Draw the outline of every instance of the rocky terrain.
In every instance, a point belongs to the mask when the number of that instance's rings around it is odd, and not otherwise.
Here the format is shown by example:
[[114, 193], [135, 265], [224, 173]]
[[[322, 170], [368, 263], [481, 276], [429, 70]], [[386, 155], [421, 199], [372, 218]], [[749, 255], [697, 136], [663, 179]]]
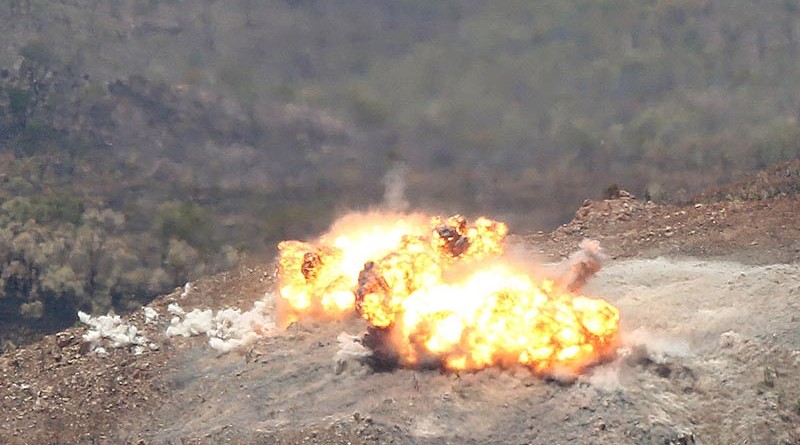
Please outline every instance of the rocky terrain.
[[4, 354], [0, 360], [0, 442], [10, 444], [62, 444], [95, 443], [166, 444], [271, 443], [286, 444], [451, 443], [546, 444], [566, 443], [707, 444], [800, 444], [800, 306], [800, 226], [798, 220], [797, 176], [782, 174], [799, 168], [796, 161], [681, 205], [662, 205], [634, 198], [623, 191], [606, 200], [586, 201], [573, 220], [550, 233], [514, 234], [509, 241], [548, 267], [574, 250], [582, 238], [598, 238], [611, 258], [584, 290], [613, 302], [622, 312], [622, 344], [615, 359], [568, 380], [531, 375], [526, 369], [494, 369], [465, 373], [402, 369], [391, 372], [375, 372], [354, 362], [335, 370], [334, 361], [339, 333], [357, 334], [366, 328], [356, 319], [328, 323], [304, 321], [269, 333], [246, 347], [225, 353], [209, 346], [207, 337], [165, 337], [173, 302], [184, 310], [233, 307], [249, 310], [257, 300], [270, 303], [275, 287], [274, 265], [254, 263], [191, 283], [124, 317], [147, 341], [141, 349], [132, 344], [99, 354], [83, 338], [87, 327], [75, 327]]

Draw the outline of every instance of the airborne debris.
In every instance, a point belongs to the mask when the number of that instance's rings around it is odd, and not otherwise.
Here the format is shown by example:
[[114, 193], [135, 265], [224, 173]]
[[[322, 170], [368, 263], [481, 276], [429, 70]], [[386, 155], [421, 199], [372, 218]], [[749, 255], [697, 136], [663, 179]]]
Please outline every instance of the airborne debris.
[[312, 280], [316, 278], [319, 267], [323, 264], [320, 255], [316, 252], [306, 252], [303, 257], [303, 263], [301, 267], [301, 271], [306, 280]]
[[462, 215], [458, 214], [450, 217], [444, 222], [438, 217], [434, 220], [435, 224], [435, 232], [439, 238], [439, 245], [442, 250], [454, 257], [457, 257], [464, 253], [470, 246], [470, 241], [467, 235], [467, 221]]
[[608, 258], [597, 240], [585, 239], [579, 245], [579, 250], [570, 255], [566, 260], [559, 265], [560, 273], [557, 281], [563, 287], [571, 291], [576, 292], [583, 288], [587, 281], [599, 271], [602, 263]]

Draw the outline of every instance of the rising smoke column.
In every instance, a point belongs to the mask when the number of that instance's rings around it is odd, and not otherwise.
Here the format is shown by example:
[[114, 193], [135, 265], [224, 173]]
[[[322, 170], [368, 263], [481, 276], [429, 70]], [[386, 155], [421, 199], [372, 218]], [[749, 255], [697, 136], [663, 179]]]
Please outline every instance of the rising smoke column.
[[386, 209], [398, 212], [404, 212], [408, 210], [409, 204], [405, 195], [405, 191], [406, 187], [405, 178], [407, 172], [407, 168], [405, 164], [401, 162], [394, 162], [383, 178], [384, 190], [383, 204]]

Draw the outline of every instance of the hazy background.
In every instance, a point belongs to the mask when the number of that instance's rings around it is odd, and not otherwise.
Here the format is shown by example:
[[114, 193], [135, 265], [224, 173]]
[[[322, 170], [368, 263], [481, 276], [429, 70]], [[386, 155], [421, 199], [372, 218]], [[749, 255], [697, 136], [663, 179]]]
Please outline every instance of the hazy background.
[[491, 215], [510, 222], [513, 231], [546, 229], [568, 220], [584, 198], [598, 198], [613, 183], [652, 200], [687, 200], [699, 189], [724, 182], [754, 169], [800, 156], [800, 0], [688, 0], [428, 1], [416, 0], [286, 1], [230, 0], [2, 0], [0, 10], [0, 338], [18, 340], [29, 334], [73, 322], [76, 310], [124, 310], [195, 277], [230, 267], [246, 253], [270, 257], [278, 240], [318, 233], [343, 211], [378, 205], [384, 198], [384, 178], [405, 187], [405, 198], [413, 209]]

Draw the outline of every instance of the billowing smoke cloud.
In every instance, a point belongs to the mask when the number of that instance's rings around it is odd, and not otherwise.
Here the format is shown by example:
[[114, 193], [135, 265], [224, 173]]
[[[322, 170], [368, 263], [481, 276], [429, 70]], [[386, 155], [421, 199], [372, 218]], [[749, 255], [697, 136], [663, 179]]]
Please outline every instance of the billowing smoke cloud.
[[571, 291], [578, 291], [585, 285], [588, 280], [600, 270], [602, 262], [607, 259], [607, 255], [605, 255], [598, 240], [584, 239], [579, 245], [579, 250], [572, 254], [558, 266], [558, 276], [557, 281], [563, 287]]
[[383, 201], [384, 206], [387, 210], [398, 211], [406, 211], [409, 207], [409, 203], [406, 198], [405, 193], [406, 184], [405, 183], [405, 176], [407, 172], [407, 168], [405, 164], [401, 162], [395, 162], [385, 175], [383, 179], [384, 188], [384, 197]]

